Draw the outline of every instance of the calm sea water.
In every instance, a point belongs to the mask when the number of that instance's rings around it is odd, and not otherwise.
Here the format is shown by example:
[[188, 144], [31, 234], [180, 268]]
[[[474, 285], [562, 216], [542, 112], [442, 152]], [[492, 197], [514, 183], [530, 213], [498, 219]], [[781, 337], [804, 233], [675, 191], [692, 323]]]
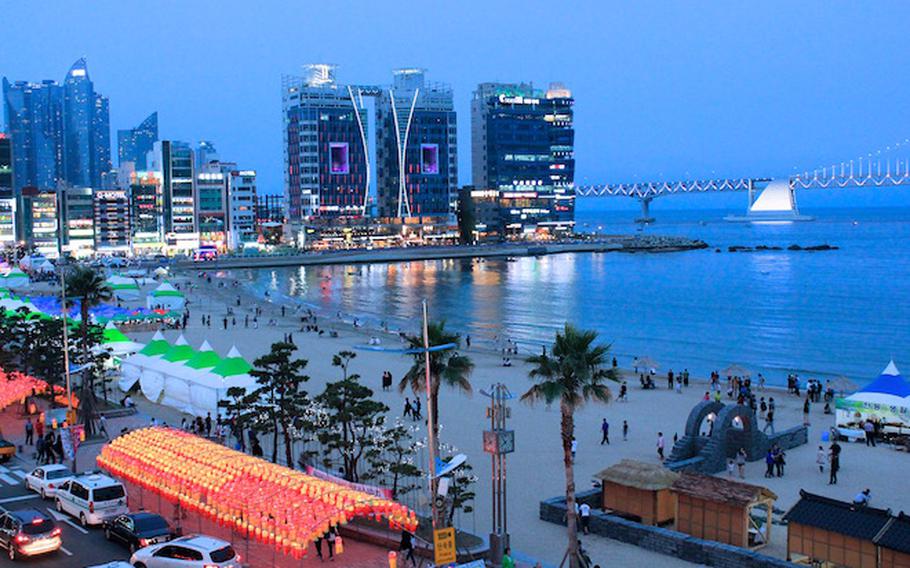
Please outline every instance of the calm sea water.
[[[340, 312], [343, 319], [416, 331], [421, 299], [428, 298], [432, 317], [446, 319], [449, 326], [491, 345], [511, 337], [527, 352], [539, 350], [566, 321], [597, 330], [626, 364], [636, 355], [647, 355], [659, 361], [663, 370], [686, 368], [701, 375], [735, 362], [765, 375], [772, 382], [783, 382], [789, 370], [805, 376], [848, 376], [861, 383], [876, 376], [891, 357], [910, 366], [910, 226], [907, 209], [831, 210], [813, 210], [819, 220], [805, 223], [749, 225], [723, 222], [724, 211], [661, 211], [657, 222], [646, 233], [682, 235], [706, 240], [711, 250], [658, 254], [570, 254], [513, 260], [437, 261], [245, 271], [241, 273], [258, 293], [300, 302], [334, 318]], [[578, 227], [610, 233], [634, 233], [633, 214], [585, 212], [578, 215]], [[729, 245], [794, 245], [830, 244], [840, 247], [838, 251], [727, 253]]]

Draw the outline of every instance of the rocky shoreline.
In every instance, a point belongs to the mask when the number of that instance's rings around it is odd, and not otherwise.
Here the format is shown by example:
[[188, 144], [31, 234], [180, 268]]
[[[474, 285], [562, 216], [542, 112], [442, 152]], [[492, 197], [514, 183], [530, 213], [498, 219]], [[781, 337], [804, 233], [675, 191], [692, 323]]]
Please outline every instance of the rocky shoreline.
[[[808, 252], [829, 251], [839, 250], [838, 246], [826, 244], [804, 246], [796, 244], [792, 244], [785, 248], [781, 246], [776, 246], [760, 245], [754, 246], [732, 245], [727, 248], [727, 252], [752, 252], [775, 251], [804, 251]], [[722, 252], [719, 248], [715, 252]]]

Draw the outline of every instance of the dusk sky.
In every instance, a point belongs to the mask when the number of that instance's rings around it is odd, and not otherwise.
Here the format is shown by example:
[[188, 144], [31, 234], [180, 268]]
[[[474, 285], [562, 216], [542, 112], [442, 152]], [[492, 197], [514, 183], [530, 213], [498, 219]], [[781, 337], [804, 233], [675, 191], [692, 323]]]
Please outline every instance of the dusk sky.
[[[649, 1], [507, 2], [465, 0], [458, 2], [284, 2], [226, 0], [133, 2], [99, 1], [90, 3], [0, 1], [3, 24], [0, 75], [16, 80], [61, 79], [74, 60], [86, 56], [96, 90], [110, 97], [112, 141], [116, 145], [116, 130], [136, 125], [151, 112], [158, 110], [162, 138], [213, 141], [223, 157], [259, 171], [260, 192], [282, 192], [280, 75], [299, 74], [305, 62], [338, 63], [338, 79], [343, 83], [386, 84], [395, 67], [418, 66], [428, 69], [428, 79], [452, 84], [459, 116], [460, 184], [470, 184], [470, 99], [477, 82], [528, 80], [543, 88], [551, 81], [563, 81], [576, 95], [576, 184], [717, 176], [780, 176], [865, 155], [910, 138], [907, 67], [910, 62], [910, 42], [901, 23], [910, 19], [910, 3], [898, 1], [706, 2]], [[910, 204], [910, 190], [892, 189], [805, 197], [811, 204]], [[672, 199], [673, 207], [707, 207], [730, 199], [694, 196]], [[910, 142], [899, 154], [910, 158]]]

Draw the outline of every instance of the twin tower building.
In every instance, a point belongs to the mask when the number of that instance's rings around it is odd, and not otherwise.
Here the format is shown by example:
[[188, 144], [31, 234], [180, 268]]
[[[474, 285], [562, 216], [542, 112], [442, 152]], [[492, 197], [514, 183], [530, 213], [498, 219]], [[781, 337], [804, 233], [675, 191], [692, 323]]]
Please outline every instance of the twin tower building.
[[[334, 65], [316, 64], [306, 66], [306, 76], [284, 76], [282, 85], [284, 170], [288, 225], [291, 230], [313, 223], [337, 223], [343, 219], [371, 218], [381, 223], [451, 228], [459, 195], [458, 132], [451, 86], [427, 81], [424, 69], [395, 69], [391, 86], [339, 84]], [[574, 150], [573, 99], [569, 90], [557, 84], [544, 91], [527, 84], [482, 83], [474, 93], [471, 110], [472, 193], [496, 199], [511, 211], [529, 211], [516, 217], [527, 230], [542, 227], [570, 228], [574, 220]], [[375, 141], [371, 139], [371, 123], [376, 131]]]

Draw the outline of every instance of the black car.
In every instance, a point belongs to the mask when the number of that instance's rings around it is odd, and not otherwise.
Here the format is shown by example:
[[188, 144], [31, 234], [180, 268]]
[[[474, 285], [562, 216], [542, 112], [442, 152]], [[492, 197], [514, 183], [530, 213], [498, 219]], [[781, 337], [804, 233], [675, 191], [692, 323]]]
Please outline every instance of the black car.
[[4, 511], [0, 516], [0, 546], [7, 549], [10, 560], [15, 560], [20, 556], [32, 556], [56, 551], [62, 546], [61, 531], [56, 525], [54, 521], [36, 509], [24, 509], [13, 511]]
[[165, 519], [159, 515], [148, 512], [138, 512], [120, 515], [104, 523], [105, 538], [112, 541], [116, 540], [126, 544], [131, 552], [152, 544], [162, 543], [171, 540], [175, 535]]

